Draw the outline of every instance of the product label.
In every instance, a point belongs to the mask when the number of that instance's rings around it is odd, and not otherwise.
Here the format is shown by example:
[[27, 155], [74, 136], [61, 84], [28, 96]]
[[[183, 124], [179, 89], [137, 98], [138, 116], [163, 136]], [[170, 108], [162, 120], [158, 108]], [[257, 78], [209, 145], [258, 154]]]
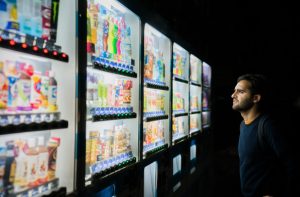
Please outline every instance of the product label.
[[48, 100], [49, 104], [54, 105], [56, 105], [57, 93], [57, 86], [49, 86], [49, 90], [50, 94]]
[[31, 81], [29, 80], [19, 80], [18, 85], [18, 91], [17, 106], [19, 110], [30, 110], [30, 103], [31, 85]]

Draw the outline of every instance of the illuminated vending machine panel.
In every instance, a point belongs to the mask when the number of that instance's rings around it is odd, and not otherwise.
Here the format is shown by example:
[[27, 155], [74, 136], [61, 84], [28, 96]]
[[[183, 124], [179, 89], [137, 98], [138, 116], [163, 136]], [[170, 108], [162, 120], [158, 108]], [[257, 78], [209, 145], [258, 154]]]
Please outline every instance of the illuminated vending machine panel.
[[138, 141], [139, 119], [139, 85], [140, 39], [140, 21], [139, 17], [117, 1], [107, 0], [89, 0], [87, 6], [87, 67], [86, 108], [86, 147], [85, 176], [86, 184], [95, 177], [100, 178], [105, 175], [109, 174], [136, 162], [138, 158], [139, 150]]
[[[74, 180], [75, 116], [75, 30], [75, 20], [72, 16], [75, 12], [75, 5], [69, 1], [50, 0], [46, 1], [20, 1], [0, 0], [0, 7], [0, 138], [0, 196], [39, 196], [50, 193], [64, 187], [68, 193], [73, 191]], [[61, 31], [61, 28], [67, 28], [69, 31]]]
[[170, 76], [171, 54], [171, 42], [168, 38], [148, 24], [146, 22], [144, 32], [144, 69], [143, 88], [144, 92], [143, 101], [143, 157], [144, 157], [168, 146], [169, 139], [169, 114], [170, 86]]
[[210, 127], [211, 121], [211, 67], [205, 62], [203, 62], [202, 75], [202, 81], [203, 85], [202, 94], [202, 126], [203, 128], [207, 128]]
[[174, 143], [179, 140], [183, 138], [188, 136], [189, 132], [189, 124], [188, 126], [189, 118], [189, 62], [189, 53], [183, 48], [176, 43], [173, 43], [173, 55], [172, 60], [173, 68], [172, 97], [172, 142]]
[[192, 54], [190, 56], [190, 117], [189, 124], [190, 122], [189, 129], [190, 127], [189, 134], [192, 134], [190, 135], [200, 132], [202, 127], [201, 122], [201, 114], [202, 108], [201, 110], [202, 102], [202, 86], [201, 88], [202, 80], [202, 61], [198, 58]]

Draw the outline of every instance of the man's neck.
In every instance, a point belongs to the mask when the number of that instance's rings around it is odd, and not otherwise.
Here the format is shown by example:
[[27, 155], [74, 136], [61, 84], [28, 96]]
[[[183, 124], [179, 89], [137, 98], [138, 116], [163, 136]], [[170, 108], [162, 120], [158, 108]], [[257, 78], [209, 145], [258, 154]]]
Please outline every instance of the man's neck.
[[249, 111], [241, 112], [241, 116], [243, 117], [245, 124], [250, 124], [262, 113], [256, 109], [258, 108], [250, 108], [252, 109], [247, 110]]

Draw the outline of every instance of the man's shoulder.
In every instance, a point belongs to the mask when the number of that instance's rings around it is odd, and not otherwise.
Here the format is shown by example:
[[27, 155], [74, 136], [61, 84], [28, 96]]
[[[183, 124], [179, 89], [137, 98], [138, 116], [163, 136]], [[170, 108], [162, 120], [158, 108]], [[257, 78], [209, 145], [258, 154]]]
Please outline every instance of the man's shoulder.
[[262, 124], [267, 127], [271, 127], [274, 128], [272, 127], [280, 128], [282, 127], [284, 123], [282, 117], [278, 116], [280, 115], [269, 113], [264, 113], [260, 115], [260, 121], [259, 119], [260, 124]]

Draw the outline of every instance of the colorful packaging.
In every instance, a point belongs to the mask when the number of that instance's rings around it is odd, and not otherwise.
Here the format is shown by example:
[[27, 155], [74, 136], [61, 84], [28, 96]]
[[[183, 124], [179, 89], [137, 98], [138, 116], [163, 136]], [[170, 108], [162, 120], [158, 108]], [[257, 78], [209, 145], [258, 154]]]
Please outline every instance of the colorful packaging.
[[129, 105], [131, 102], [131, 95], [132, 81], [130, 80], [124, 80], [123, 83], [123, 102], [125, 105]]
[[[6, 1], [7, 3], [7, 12], [8, 16], [7, 20], [8, 18], [7, 24], [5, 28], [6, 30], [19, 31], [19, 26], [17, 10], [17, 6], [16, 1]], [[4, 19], [5, 21], [5, 18]]]
[[92, 164], [96, 163], [98, 156], [99, 154], [100, 156], [99, 143], [100, 143], [99, 140], [99, 132], [97, 131], [90, 131], [89, 134], [90, 153], [90, 156], [89, 163]]
[[88, 12], [90, 18], [91, 32], [90, 31], [91, 35], [91, 41], [94, 45], [96, 44], [98, 39], [97, 40], [97, 35], [98, 19], [98, 10], [96, 6], [92, 5], [91, 5]]
[[145, 62], [144, 69], [144, 77], [147, 79], [153, 79], [153, 73], [154, 61], [154, 57], [152, 53], [150, 52], [148, 52], [148, 54], [146, 50]]
[[6, 109], [7, 105], [8, 95], [8, 82], [7, 78], [4, 73], [4, 64], [1, 60], [0, 63], [0, 110], [2, 110]]

